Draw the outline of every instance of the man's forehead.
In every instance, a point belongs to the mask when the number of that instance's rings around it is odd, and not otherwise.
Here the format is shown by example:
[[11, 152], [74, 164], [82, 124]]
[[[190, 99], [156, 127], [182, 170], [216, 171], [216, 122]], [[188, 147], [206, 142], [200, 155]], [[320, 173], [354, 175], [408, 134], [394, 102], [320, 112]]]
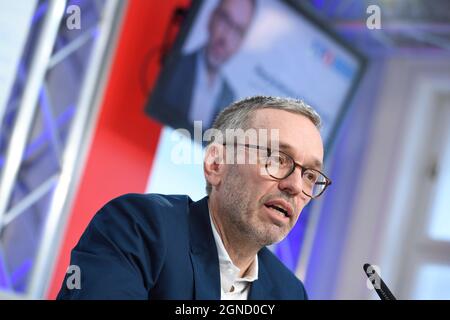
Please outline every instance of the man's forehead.
[[319, 132], [310, 119], [303, 115], [284, 110], [268, 108], [257, 109], [251, 117], [249, 127], [258, 130], [258, 139], [263, 139], [268, 142], [269, 147], [275, 144], [280, 150], [288, 153], [294, 157], [301, 155], [304, 156], [309, 165], [317, 168], [322, 167], [323, 147]]

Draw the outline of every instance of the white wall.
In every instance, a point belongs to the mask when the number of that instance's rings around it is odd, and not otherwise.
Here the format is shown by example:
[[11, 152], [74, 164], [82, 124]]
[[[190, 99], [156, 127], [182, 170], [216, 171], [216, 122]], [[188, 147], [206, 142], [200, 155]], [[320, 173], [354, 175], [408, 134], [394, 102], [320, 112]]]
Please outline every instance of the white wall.
[[448, 58], [430, 57], [426, 58], [393, 58], [386, 63], [384, 79], [379, 91], [374, 114], [373, 125], [367, 150], [362, 174], [360, 178], [360, 187], [352, 211], [350, 223], [340, 261], [339, 276], [334, 295], [335, 299], [358, 299], [377, 298], [374, 292], [367, 289], [366, 280], [362, 268], [364, 263], [369, 262], [380, 266], [383, 278], [394, 293], [398, 293], [399, 298], [410, 298], [411, 294], [401, 282], [406, 256], [413, 240], [410, 233], [418, 227], [414, 224], [418, 214], [425, 214], [416, 210], [419, 173], [429, 155], [425, 152], [420, 152], [422, 148], [431, 142], [425, 140], [425, 134], [433, 124], [431, 117], [427, 112], [432, 108], [438, 96], [450, 91], [450, 62]]

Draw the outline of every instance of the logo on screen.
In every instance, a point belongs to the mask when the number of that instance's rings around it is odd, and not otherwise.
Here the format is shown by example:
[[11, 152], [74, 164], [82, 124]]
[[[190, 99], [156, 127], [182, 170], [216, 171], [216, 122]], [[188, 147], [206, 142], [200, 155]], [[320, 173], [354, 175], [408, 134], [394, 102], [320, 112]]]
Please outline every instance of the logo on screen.
[[352, 78], [355, 70], [352, 66], [348, 64], [345, 60], [340, 57], [332, 50], [324, 44], [318, 41], [314, 41], [312, 45], [312, 50], [314, 55], [319, 59], [328, 67], [333, 69], [343, 76], [347, 78]]

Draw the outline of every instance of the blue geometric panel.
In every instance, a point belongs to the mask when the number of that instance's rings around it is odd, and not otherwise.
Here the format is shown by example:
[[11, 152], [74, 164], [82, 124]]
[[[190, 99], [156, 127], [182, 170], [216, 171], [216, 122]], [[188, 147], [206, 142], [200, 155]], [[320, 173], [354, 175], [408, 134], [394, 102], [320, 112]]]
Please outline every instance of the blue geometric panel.
[[[41, 86], [34, 115], [11, 194], [0, 194], [1, 197], [8, 197], [8, 203], [0, 229], [0, 290], [25, 294], [31, 281], [30, 276], [37, 258], [37, 252], [44, 236], [42, 232], [47, 220], [50, 202], [62, 167], [62, 157], [69, 131], [77, 110], [81, 87], [92, 52], [93, 46], [97, 38], [97, 26], [100, 21], [106, 0], [85, 0], [83, 1], [67, 1], [66, 6], [75, 5], [80, 7], [82, 15], [81, 29], [68, 30], [64, 17], [58, 28], [51, 59], [41, 63], [50, 63]], [[40, 0], [35, 10], [30, 29], [4, 116], [0, 121], [0, 174], [5, 167], [8, 150], [15, 146], [8, 146], [14, 130], [22, 124], [16, 122], [21, 101], [29, 76], [29, 72], [43, 24], [50, 6], [50, 1]]]

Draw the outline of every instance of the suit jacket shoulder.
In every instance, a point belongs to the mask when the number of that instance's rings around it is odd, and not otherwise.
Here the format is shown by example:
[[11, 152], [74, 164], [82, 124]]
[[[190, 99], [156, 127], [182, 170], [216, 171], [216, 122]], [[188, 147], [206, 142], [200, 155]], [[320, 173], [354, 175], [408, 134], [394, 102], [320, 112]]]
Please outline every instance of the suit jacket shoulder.
[[188, 128], [190, 124], [188, 117], [191, 103], [197, 69], [196, 64], [197, 51], [186, 55], [181, 55], [173, 56], [164, 68], [162, 73], [151, 94], [147, 103], [146, 110], [147, 114], [163, 123], [168, 124], [175, 128]]
[[286, 299], [291, 300], [307, 300], [308, 298], [307, 293], [302, 282], [267, 248], [263, 248], [258, 254], [258, 258], [262, 267], [260, 274], [260, 276], [265, 277], [265, 282], [266, 290], [270, 291], [270, 299], [278, 299], [282, 300]]
[[[67, 274], [57, 299], [148, 299], [152, 289], [156, 286], [160, 274], [163, 269], [164, 263], [170, 244], [174, 239], [172, 232], [174, 227], [183, 228], [184, 223], [176, 223], [187, 219], [188, 207], [191, 200], [186, 196], [164, 196], [156, 194], [145, 195], [135, 194], [127, 194], [110, 201], [96, 213], [71, 254], [71, 264], [79, 266], [81, 273], [81, 288], [69, 289], [67, 285], [68, 276]], [[183, 230], [178, 235], [188, 234], [187, 230]]]

